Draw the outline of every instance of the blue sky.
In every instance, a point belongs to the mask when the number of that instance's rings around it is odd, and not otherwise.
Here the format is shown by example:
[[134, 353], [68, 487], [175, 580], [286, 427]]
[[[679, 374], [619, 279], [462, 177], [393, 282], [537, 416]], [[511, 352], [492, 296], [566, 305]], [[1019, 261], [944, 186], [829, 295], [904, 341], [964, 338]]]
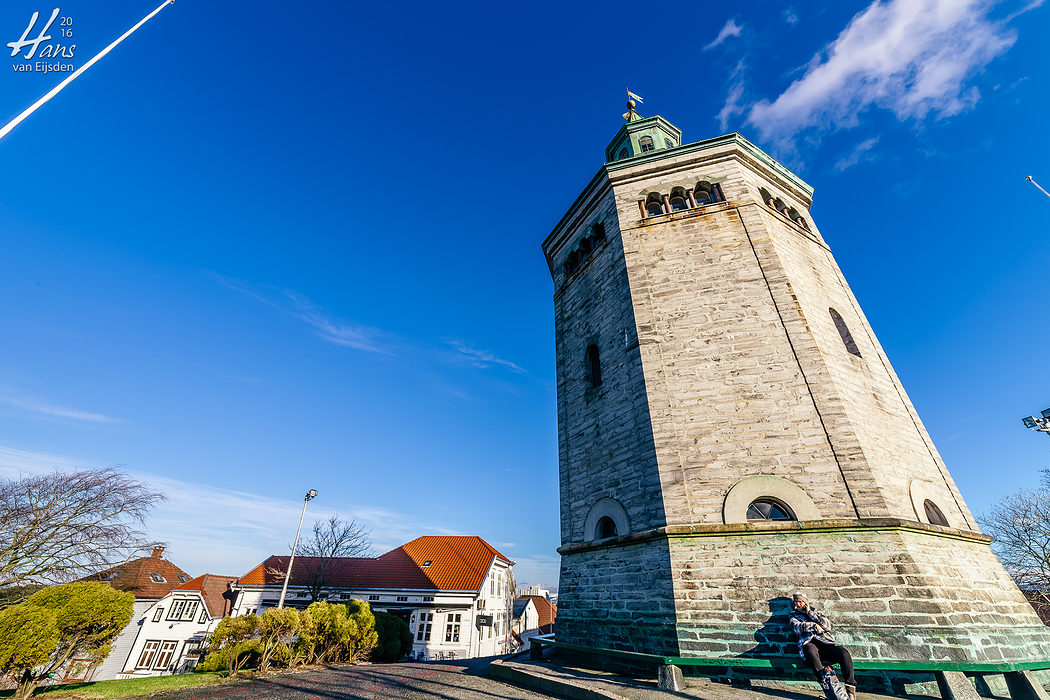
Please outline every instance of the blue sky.
[[[1045, 46], [1050, 10], [1040, 2], [949, 0], [734, 5], [671, 18], [638, 16], [638, 4], [524, 6], [332, 3], [289, 10], [287, 3], [219, 4], [179, 0], [2, 140], [0, 180], [0, 468], [9, 474], [60, 467], [119, 464], [165, 491], [170, 499], [151, 522], [152, 536], [170, 543], [169, 556], [191, 573], [238, 574], [291, 542], [304, 490], [319, 489], [309, 515], [352, 515], [372, 527], [378, 552], [422, 534], [479, 534], [517, 561], [518, 582], [557, 585], [558, 508], [552, 286], [539, 244], [601, 163], [605, 146], [620, 125], [625, 84], [645, 98], [642, 114], [660, 113], [683, 130], [686, 143], [737, 130], [787, 164], [816, 188], [812, 212], [973, 511], [980, 512], [1002, 493], [1036, 484], [1050, 441], [1021, 427], [1020, 417], [1050, 406], [1048, 278], [1050, 201], [1023, 178], [1050, 184]], [[61, 3], [61, 16], [72, 18], [78, 66], [155, 7], [153, 2]], [[12, 118], [61, 78], [0, 68], [0, 120]], [[16, 0], [0, 5], [0, 44], [19, 39], [34, 10], [48, 16], [52, 7]]]

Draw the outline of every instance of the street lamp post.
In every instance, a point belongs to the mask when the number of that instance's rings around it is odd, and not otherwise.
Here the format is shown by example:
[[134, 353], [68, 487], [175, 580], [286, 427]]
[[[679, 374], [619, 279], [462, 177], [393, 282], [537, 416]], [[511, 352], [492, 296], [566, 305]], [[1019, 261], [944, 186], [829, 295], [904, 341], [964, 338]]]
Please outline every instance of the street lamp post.
[[278, 605], [278, 609], [283, 608], [295, 555], [308, 502], [315, 497], [318, 493], [316, 489], [310, 489], [305, 495], [303, 508], [300, 519], [295, 540], [293, 546], [286, 573]]
[[1024, 426], [1029, 429], [1042, 432], [1050, 436], [1050, 408], [1041, 411], [1042, 418], [1038, 418], [1034, 416], [1029, 416], [1022, 419]]

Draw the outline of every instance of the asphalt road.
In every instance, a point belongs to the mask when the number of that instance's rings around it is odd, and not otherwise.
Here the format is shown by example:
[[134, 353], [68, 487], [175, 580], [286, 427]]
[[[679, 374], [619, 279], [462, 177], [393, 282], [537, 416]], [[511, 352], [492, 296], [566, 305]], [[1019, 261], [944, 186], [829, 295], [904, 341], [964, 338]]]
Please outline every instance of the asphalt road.
[[466, 661], [424, 662], [347, 666], [340, 665], [296, 673], [284, 673], [252, 681], [163, 692], [150, 696], [154, 700], [298, 700], [332, 698], [350, 698], [420, 700], [497, 700], [506, 698], [514, 700], [537, 700], [550, 697], [490, 679], [485, 676], [490, 658]]

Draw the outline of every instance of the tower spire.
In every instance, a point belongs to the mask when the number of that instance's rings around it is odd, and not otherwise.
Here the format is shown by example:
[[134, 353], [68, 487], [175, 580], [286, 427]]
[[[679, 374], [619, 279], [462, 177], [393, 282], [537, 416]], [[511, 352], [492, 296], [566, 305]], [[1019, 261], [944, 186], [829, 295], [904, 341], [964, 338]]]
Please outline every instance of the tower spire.
[[627, 107], [628, 111], [621, 116], [628, 122], [637, 120], [642, 118], [635, 108], [637, 103], [642, 103], [643, 101], [641, 97], [633, 93], [627, 88], [626, 90], [628, 99], [627, 100]]

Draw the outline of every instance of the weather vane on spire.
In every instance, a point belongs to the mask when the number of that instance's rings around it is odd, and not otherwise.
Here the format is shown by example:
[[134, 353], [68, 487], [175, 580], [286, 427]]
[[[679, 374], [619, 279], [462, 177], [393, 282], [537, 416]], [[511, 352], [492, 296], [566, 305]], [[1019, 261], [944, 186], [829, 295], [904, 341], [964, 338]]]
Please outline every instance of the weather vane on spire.
[[639, 96], [632, 92], [627, 88], [627, 94], [628, 98], [627, 105], [628, 111], [621, 116], [628, 122], [642, 118], [635, 109], [636, 103], [641, 104], [644, 100]]

